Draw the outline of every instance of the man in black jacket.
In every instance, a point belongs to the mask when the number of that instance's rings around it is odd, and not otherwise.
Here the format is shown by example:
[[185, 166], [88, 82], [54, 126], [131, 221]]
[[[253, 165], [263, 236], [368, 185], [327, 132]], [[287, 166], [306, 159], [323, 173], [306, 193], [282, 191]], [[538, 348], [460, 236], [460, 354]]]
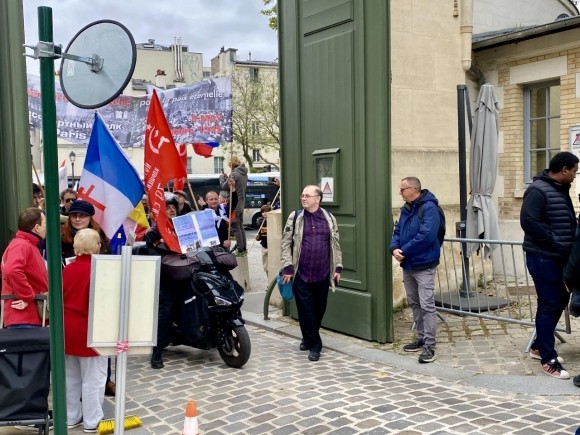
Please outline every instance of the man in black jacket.
[[220, 242], [220, 246], [227, 250], [229, 250], [231, 243], [229, 239], [228, 222], [229, 222], [227, 209], [224, 205], [219, 203], [219, 196], [217, 192], [213, 191], [210, 191], [206, 194], [204, 203], [199, 202], [203, 209], [210, 209], [214, 211], [215, 215], [215, 224]]
[[570, 375], [562, 365], [563, 359], [556, 353], [554, 332], [558, 322], [569, 300], [569, 294], [564, 284], [563, 271], [571, 251], [576, 231], [576, 219], [569, 192], [571, 183], [575, 180], [579, 159], [570, 152], [560, 152], [550, 160], [549, 167], [536, 177], [524, 194], [520, 217], [520, 224], [525, 233], [523, 247], [526, 254], [526, 264], [534, 282], [538, 300], [538, 304], [535, 319], [537, 337], [531, 347], [530, 356], [535, 359], [540, 359], [544, 373], [559, 379], [569, 379]]

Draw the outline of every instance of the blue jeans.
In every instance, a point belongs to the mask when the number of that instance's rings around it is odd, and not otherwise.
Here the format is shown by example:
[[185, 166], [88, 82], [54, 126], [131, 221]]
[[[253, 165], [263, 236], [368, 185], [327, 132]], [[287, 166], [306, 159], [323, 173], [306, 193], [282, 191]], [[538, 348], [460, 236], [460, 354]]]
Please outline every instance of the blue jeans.
[[539, 350], [541, 358], [542, 364], [558, 357], [555, 347], [555, 340], [554, 333], [558, 322], [569, 301], [569, 294], [564, 284], [563, 271], [565, 264], [555, 259], [538, 254], [526, 253], [526, 261], [527, 267], [534, 281], [538, 301], [535, 322], [537, 336], [531, 348]]

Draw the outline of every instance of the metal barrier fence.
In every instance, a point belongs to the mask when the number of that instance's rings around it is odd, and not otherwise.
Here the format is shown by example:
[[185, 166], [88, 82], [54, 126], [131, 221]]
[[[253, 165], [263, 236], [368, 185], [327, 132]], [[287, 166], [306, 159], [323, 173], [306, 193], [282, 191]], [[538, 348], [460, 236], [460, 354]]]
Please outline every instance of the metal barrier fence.
[[[520, 241], [489, 240], [457, 238], [445, 238], [441, 253], [440, 263], [438, 267], [435, 286], [435, 298], [438, 312], [445, 312], [458, 315], [471, 316], [535, 327], [534, 320], [536, 304], [536, 295], [533, 281], [525, 265], [525, 255]], [[482, 250], [466, 259], [463, 255], [467, 243], [476, 243], [495, 247], [491, 258], [485, 259]], [[571, 334], [569, 314], [566, 309], [564, 316], [565, 328], [556, 330]], [[560, 340], [564, 340], [556, 333]]]

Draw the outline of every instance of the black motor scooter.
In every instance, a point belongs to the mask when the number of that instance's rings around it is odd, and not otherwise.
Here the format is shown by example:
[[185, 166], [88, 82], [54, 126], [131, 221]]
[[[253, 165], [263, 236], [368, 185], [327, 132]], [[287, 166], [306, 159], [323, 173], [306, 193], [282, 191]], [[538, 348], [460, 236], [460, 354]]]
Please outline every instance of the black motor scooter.
[[199, 263], [184, 294], [183, 304], [175, 315], [171, 335], [171, 345], [186, 345], [205, 350], [217, 347], [220, 355], [224, 362], [231, 367], [240, 368], [249, 360], [251, 349], [251, 342], [240, 310], [244, 300], [244, 290], [232, 277], [228, 270], [216, 260], [216, 251], [211, 248], [201, 248], [196, 255]]

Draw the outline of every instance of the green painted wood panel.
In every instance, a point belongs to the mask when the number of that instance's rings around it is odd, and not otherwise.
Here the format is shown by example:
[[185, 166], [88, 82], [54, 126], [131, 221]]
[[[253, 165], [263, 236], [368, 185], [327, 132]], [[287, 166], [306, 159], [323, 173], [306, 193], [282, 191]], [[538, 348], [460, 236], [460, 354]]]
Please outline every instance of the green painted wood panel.
[[[279, 7], [281, 107], [282, 141], [283, 211], [286, 216], [299, 206], [298, 195], [305, 184], [317, 184], [313, 153], [321, 150], [338, 149], [337, 172], [335, 179], [335, 197], [333, 205], [322, 205], [338, 218], [343, 253], [343, 278], [337, 291], [329, 297], [329, 303], [323, 326], [366, 339], [383, 342], [392, 340], [392, 281], [391, 262], [387, 244], [392, 228], [390, 221], [390, 188], [386, 185], [390, 179], [389, 68], [388, 1], [362, 0], [280, 0]], [[297, 316], [294, 304], [290, 314]]]
[[9, 1], [0, 1], [0, 67], [0, 131], [0, 201], [3, 205], [0, 209], [0, 253], [4, 251], [6, 246], [17, 230], [17, 216], [22, 209], [32, 205], [31, 153], [28, 120], [27, 89], [25, 63], [23, 54], [24, 33], [22, 0], [11, 0]]

